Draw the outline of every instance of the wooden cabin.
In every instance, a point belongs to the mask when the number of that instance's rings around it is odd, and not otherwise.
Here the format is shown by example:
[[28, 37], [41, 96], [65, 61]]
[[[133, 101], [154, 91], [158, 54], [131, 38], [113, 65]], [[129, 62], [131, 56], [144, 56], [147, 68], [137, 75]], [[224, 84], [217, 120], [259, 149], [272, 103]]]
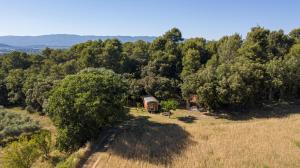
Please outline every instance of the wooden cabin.
[[147, 96], [143, 98], [143, 100], [144, 108], [149, 112], [158, 112], [159, 110], [159, 102], [155, 97], [151, 96]]

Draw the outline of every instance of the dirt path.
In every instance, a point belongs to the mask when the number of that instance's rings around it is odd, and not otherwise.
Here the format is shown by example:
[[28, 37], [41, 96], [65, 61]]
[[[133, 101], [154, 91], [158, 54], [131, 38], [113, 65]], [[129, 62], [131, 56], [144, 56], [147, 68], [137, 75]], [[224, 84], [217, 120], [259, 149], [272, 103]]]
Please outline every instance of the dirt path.
[[102, 153], [106, 152], [110, 145], [115, 139], [117, 135], [126, 129], [130, 128], [129, 127], [135, 125], [133, 124], [135, 119], [130, 119], [132, 120], [127, 121], [121, 125], [117, 127], [108, 129], [103, 131], [101, 134], [101, 138], [98, 139], [96, 144], [93, 146], [89, 156], [88, 156], [86, 160], [82, 160], [82, 162], [79, 167], [86, 168], [97, 168], [98, 165], [101, 158], [100, 157]]
[[111, 142], [112, 142], [116, 134], [118, 129], [114, 128], [112, 129], [110, 129], [102, 133], [102, 137], [99, 139], [97, 143], [93, 148], [91, 152], [91, 154], [87, 159], [82, 162], [84, 162], [81, 167], [86, 168], [94, 168], [96, 167], [98, 162], [99, 162], [99, 156], [101, 153], [106, 151], [110, 143]]

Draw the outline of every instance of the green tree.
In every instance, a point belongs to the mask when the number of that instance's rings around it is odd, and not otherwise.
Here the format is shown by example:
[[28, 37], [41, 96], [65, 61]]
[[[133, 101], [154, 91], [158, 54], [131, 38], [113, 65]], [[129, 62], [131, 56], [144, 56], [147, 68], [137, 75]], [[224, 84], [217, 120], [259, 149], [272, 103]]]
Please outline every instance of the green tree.
[[240, 35], [236, 34], [235, 34], [231, 36], [226, 36], [222, 38], [219, 42], [218, 47], [218, 53], [219, 62], [221, 63], [225, 63], [230, 62], [235, 59], [238, 55], [238, 51], [242, 44], [242, 39]]
[[124, 107], [127, 90], [127, 83], [125, 83], [121, 76], [109, 70], [101, 69], [87, 69], [75, 75], [69, 75], [56, 86], [50, 96], [47, 108], [47, 112], [58, 128], [58, 136], [57, 140], [58, 146], [61, 149], [69, 151], [78, 148], [92, 138], [97, 136], [101, 128], [107, 125], [109, 125], [119, 120], [124, 116], [126, 111]]
[[252, 31], [247, 34], [247, 37], [241, 48], [239, 52], [242, 56], [246, 57], [252, 60], [263, 62], [267, 61], [268, 59], [268, 55], [267, 51], [268, 47], [268, 39], [270, 32], [270, 31], [261, 27], [255, 27], [250, 30]]
[[41, 114], [45, 113], [43, 111], [43, 107], [47, 100], [52, 89], [54, 85], [53, 81], [49, 80], [51, 79], [46, 79], [45, 81], [41, 80], [35, 83], [33, 87], [27, 90], [26, 95], [26, 100], [27, 110], [30, 111], [36, 111], [41, 113]]
[[296, 28], [298, 29], [293, 29], [289, 34], [289, 36], [293, 39], [294, 39], [295, 42], [298, 43], [300, 42], [300, 28]]
[[163, 112], [170, 112], [172, 110], [176, 110], [178, 108], [179, 104], [176, 100], [172, 99], [167, 99], [169, 100], [161, 101], [160, 105], [161, 104]]
[[49, 155], [52, 149], [52, 145], [51, 132], [47, 130], [42, 130], [37, 134], [35, 134], [32, 138], [33, 143], [35, 144], [37, 149], [39, 149], [40, 153], [42, 154], [44, 159], [49, 159], [50, 156]]
[[268, 47], [267, 51], [269, 56], [268, 55], [269, 60], [273, 59], [274, 58], [283, 58], [289, 51], [293, 43], [292, 39], [287, 35], [284, 34], [283, 30], [278, 30], [280, 31], [274, 31], [270, 32], [268, 39]]
[[40, 155], [39, 151], [34, 142], [29, 140], [25, 137], [21, 137], [19, 140], [12, 143], [4, 149], [2, 160], [3, 168], [30, 168]]
[[206, 50], [206, 40], [202, 38], [191, 38], [193, 39], [189, 39], [182, 43], [181, 47], [183, 55], [182, 62], [183, 69], [182, 70], [181, 75], [181, 79], [182, 79], [188, 75], [189, 75], [196, 72], [199, 68], [207, 62], [210, 57], [209, 51]]
[[9, 101], [11, 104], [24, 106], [25, 102], [25, 94], [22, 89], [25, 81], [25, 75], [24, 70], [20, 69], [14, 69], [12, 70], [11, 70], [5, 80], [6, 80], [6, 87], [8, 91], [8, 95]]
[[176, 80], [171, 79], [163, 77], [153, 76], [155, 77], [149, 76], [147, 76], [141, 80], [143, 87], [144, 85], [144, 90], [145, 92], [158, 98], [159, 99], [177, 98], [180, 94], [180, 91], [178, 87], [178, 81]]

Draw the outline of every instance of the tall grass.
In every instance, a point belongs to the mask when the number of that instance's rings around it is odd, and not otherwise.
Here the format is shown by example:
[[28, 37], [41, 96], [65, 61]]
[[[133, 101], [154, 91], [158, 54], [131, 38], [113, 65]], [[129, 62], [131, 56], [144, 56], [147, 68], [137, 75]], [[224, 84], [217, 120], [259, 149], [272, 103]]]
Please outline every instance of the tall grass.
[[[178, 117], [170, 118], [164, 116], [144, 113], [135, 113], [136, 116], [146, 116], [150, 117], [147, 122], [134, 123], [135, 126], [122, 132], [110, 146], [109, 151], [99, 152], [96, 157], [91, 160], [99, 160], [85, 167], [92, 166], [104, 168], [126, 167], [137, 168], [162, 168], [166, 167], [175, 168], [181, 168], [186, 167], [190, 168], [219, 167], [282, 167], [289, 168], [300, 167], [300, 114], [295, 114], [283, 117], [265, 118], [242, 120], [239, 121], [209, 116], [199, 113], [183, 111], [176, 111], [173, 115], [180, 116], [192, 116], [196, 118], [191, 122], [185, 122], [185, 120], [180, 120]], [[296, 109], [300, 113], [300, 108]]]

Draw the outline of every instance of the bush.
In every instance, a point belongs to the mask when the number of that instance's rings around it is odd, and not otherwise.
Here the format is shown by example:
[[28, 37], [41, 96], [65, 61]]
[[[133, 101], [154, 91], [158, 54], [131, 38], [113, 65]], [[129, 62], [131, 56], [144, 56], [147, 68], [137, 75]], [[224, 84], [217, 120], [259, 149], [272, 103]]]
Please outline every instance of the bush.
[[3, 168], [30, 168], [35, 161], [40, 155], [39, 151], [34, 142], [29, 140], [25, 137], [21, 137], [18, 141], [14, 142], [4, 149], [2, 160]]
[[43, 155], [44, 160], [45, 159], [49, 159], [49, 155], [51, 151], [52, 147], [52, 145], [51, 132], [47, 130], [42, 130], [38, 133], [40, 134], [35, 134], [32, 139], [36, 145], [37, 147]]
[[25, 134], [31, 134], [39, 130], [40, 128], [39, 124], [37, 122], [33, 122], [29, 117], [26, 117], [22, 115], [11, 113], [3, 111], [0, 111], [0, 145], [13, 140], [17, 139], [20, 135]]
[[45, 159], [49, 159], [49, 154], [52, 148], [51, 139], [51, 133], [47, 130], [43, 130], [38, 133], [30, 137], [31, 136], [21, 136], [18, 141], [16, 141], [12, 143], [5, 148], [4, 148], [2, 160], [3, 166], [5, 168], [30, 168], [38, 158], [42, 155], [44, 160]]
[[59, 149], [69, 151], [73, 150], [80, 147], [92, 138], [97, 136], [101, 128], [113, 124], [124, 117], [126, 113], [124, 107], [127, 88], [127, 83], [125, 83], [121, 76], [116, 74], [112, 71], [103, 69], [87, 69], [75, 75], [71, 75], [62, 80], [61, 83], [56, 86], [50, 96], [48, 101], [47, 112], [58, 128], [58, 132], [57, 145]]
[[176, 110], [179, 105], [179, 104], [176, 100], [172, 99], [168, 99], [170, 100], [162, 101], [161, 104], [163, 112], [170, 112], [172, 110]]

